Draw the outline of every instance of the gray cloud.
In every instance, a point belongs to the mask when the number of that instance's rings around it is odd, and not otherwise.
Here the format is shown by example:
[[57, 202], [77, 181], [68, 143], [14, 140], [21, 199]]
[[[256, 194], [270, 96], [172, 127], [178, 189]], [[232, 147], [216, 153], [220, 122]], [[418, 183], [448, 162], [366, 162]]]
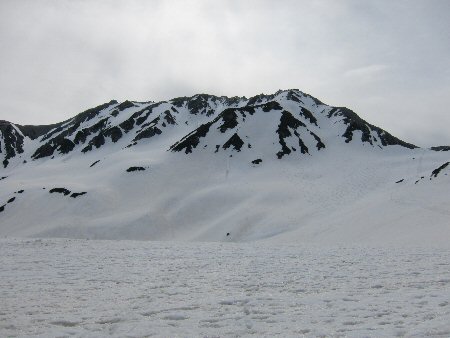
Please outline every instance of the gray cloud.
[[0, 4], [0, 118], [20, 123], [51, 123], [65, 119], [82, 110], [112, 99], [160, 100], [203, 92], [221, 95], [254, 95], [262, 92], [271, 93], [278, 89], [297, 88], [309, 93], [332, 105], [350, 107], [367, 120], [406, 140], [424, 146], [450, 143], [450, 134], [445, 130], [450, 121], [448, 112], [450, 87], [450, 2], [446, 0], [397, 0], [300, 1], [288, 0], [209, 1], [205, 0], [125, 1], [103, 1], [61, 0], [27, 1], [3, 0]]

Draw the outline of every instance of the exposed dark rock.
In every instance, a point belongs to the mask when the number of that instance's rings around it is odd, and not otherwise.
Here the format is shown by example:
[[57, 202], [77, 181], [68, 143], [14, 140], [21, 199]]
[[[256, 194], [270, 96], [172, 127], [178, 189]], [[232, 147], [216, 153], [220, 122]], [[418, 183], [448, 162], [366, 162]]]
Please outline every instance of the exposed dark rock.
[[98, 160], [94, 162], [89, 166], [92, 167], [96, 165], [96, 164], [100, 162], [100, 160]]
[[35, 125], [37, 126], [30, 125], [20, 126], [22, 125], [18, 125], [16, 126], [20, 129], [24, 136], [26, 136], [32, 139], [33, 140], [44, 135], [54, 129], [57, 128], [65, 122], [60, 122], [62, 123], [58, 123], [49, 125]]
[[147, 168], [136, 166], [132, 167], [130, 167], [125, 171], [130, 172], [141, 171], [145, 171], [146, 169]]
[[161, 103], [154, 103], [148, 106], [147, 106], [141, 110], [134, 113], [133, 114], [130, 118], [123, 122], [119, 125], [126, 133], [130, 131], [134, 127], [135, 123], [137, 125], [142, 125], [148, 118], [152, 113], [154, 108], [158, 107], [159, 105], [163, 103], [164, 102], [159, 102]]
[[282, 108], [276, 101], [272, 101], [265, 104], [254, 106], [248, 106], [237, 108], [230, 108], [226, 109], [219, 114], [211, 123], [214, 123], [220, 120], [224, 121], [218, 129], [223, 133], [228, 129], [232, 129], [238, 126], [238, 113], [242, 116], [245, 122], [246, 113], [253, 115], [256, 108], [262, 108], [266, 112], [274, 110], [282, 110]]
[[120, 128], [116, 126], [113, 127], [108, 129], [104, 132], [104, 136], [109, 137], [111, 138], [112, 142], [116, 143], [117, 141], [121, 139], [123, 134]]
[[312, 99], [317, 106], [322, 105], [323, 105], [323, 102], [318, 99], [314, 97], [309, 94], [302, 92], [303, 95]]
[[297, 134], [297, 133], [296, 131], [296, 135], [298, 138], [299, 144], [301, 153], [304, 154], [309, 154], [309, 150], [305, 143], [303, 141], [300, 137], [301, 136]]
[[226, 130], [235, 128], [238, 124], [237, 117], [238, 119], [237, 113], [236, 115], [235, 109], [231, 108], [232, 109], [227, 109], [223, 111], [220, 115], [223, 121], [222, 125], [218, 127], [218, 128], [223, 134]]
[[283, 111], [280, 119], [280, 123], [276, 132], [278, 133], [280, 137], [284, 138], [288, 137], [292, 135], [288, 128], [296, 129], [300, 127], [306, 127], [306, 125], [302, 122], [294, 117], [291, 113], [287, 111]]
[[129, 108], [135, 107], [135, 105], [131, 102], [127, 100], [123, 102], [117, 106], [117, 109], [120, 111], [122, 111]]
[[7, 202], [8, 204], [14, 202], [16, 198], [17, 197], [14, 197], [10, 198]]
[[302, 103], [303, 103], [296, 93], [292, 90], [289, 90], [286, 97], [287, 99], [295, 102]]
[[17, 191], [17, 194], [21, 194], [25, 191], [24, 190], [21, 190]]
[[236, 133], [232, 135], [232, 136], [223, 146], [224, 149], [228, 149], [232, 145], [234, 149], [239, 152], [244, 143], [240, 137]]
[[105, 144], [105, 139], [103, 135], [102, 134], [98, 134], [100, 135], [95, 136], [90, 143], [94, 145], [96, 148], [100, 148], [101, 146]]
[[450, 151], [450, 146], [438, 146], [434, 147], [429, 148], [434, 151]]
[[275, 101], [271, 101], [266, 103], [261, 106], [263, 111], [265, 112], [269, 112], [273, 110], [283, 110], [283, 109], [279, 103]]
[[260, 164], [262, 161], [262, 159], [256, 159], [251, 162], [253, 164]]
[[179, 108], [183, 107], [187, 102], [190, 99], [187, 97], [180, 97], [170, 100], [170, 101], [173, 105]]
[[8, 177], [6, 176], [2, 176], [4, 177], [0, 177], [0, 181], [6, 179]]
[[118, 103], [116, 100], [111, 100], [111, 101], [98, 106], [87, 110], [79, 114], [74, 118], [76, 122], [77, 121], [86, 122], [92, 119], [98, 115], [101, 111], [109, 107]]
[[66, 196], [70, 194], [72, 192], [65, 188], [54, 188], [50, 190], [49, 193], [60, 193], [65, 195]]
[[272, 101], [279, 92], [277, 92], [277, 93], [269, 95], [261, 94], [254, 96], [249, 99], [247, 103], [247, 106], [254, 106], [254, 105], [263, 103], [265, 101]]
[[314, 133], [310, 131], [310, 135], [314, 137], [317, 142], [316, 146], [319, 151], [323, 148], [325, 148], [325, 144], [322, 141], [319, 136]]
[[75, 144], [70, 140], [65, 138], [61, 140], [58, 146], [58, 150], [59, 150], [61, 154], [66, 154], [73, 150], [75, 146]]
[[133, 140], [135, 143], [139, 140], [146, 138], [150, 138], [156, 135], [158, 135], [162, 134], [162, 131], [156, 126], [160, 120], [160, 116], [159, 116], [150, 122], [143, 125], [143, 129], [139, 132]]
[[82, 152], [85, 153], [92, 150], [95, 145], [96, 148], [100, 148], [103, 145], [105, 144], [105, 138], [103, 134], [99, 134], [92, 138], [92, 139], [86, 147], [82, 149]]
[[[225, 144], [220, 144], [215, 150], [231, 148], [238, 151], [242, 149], [240, 123], [246, 123], [251, 116], [262, 111], [268, 113], [274, 112], [275, 118], [281, 111], [281, 118], [277, 131], [281, 149], [277, 154], [278, 159], [296, 150], [305, 154], [310, 153], [305, 140], [312, 141], [308, 133], [315, 139], [308, 147], [320, 150], [326, 147], [321, 138], [306, 127], [312, 124], [318, 127], [318, 122], [312, 111], [300, 106], [291, 112], [284, 111], [282, 106], [275, 99], [285, 94], [288, 100], [302, 104], [306, 103], [311, 104], [311, 98], [316, 105], [322, 104], [319, 100], [297, 90], [288, 90], [269, 95], [260, 94], [249, 99], [238, 97], [229, 98], [203, 94], [173, 99], [169, 101], [173, 106], [168, 105], [168, 102], [150, 103], [146, 106], [142, 106], [127, 119], [117, 126], [112, 116], [118, 116], [119, 112], [139, 105], [127, 100], [119, 104], [113, 101], [85, 111], [66, 121], [48, 126], [18, 126], [5, 121], [0, 121], [0, 150], [4, 167], [10, 165], [11, 159], [15, 157], [18, 163], [27, 161], [17, 155], [24, 152], [24, 137], [41, 138], [39, 148], [29, 149], [33, 151], [32, 160], [47, 157], [55, 158], [60, 154], [68, 154], [79, 149], [84, 153], [104, 146], [108, 137], [115, 143], [123, 139], [123, 134], [131, 131], [136, 134], [130, 146], [137, 144], [138, 140], [159, 135], [167, 128], [177, 124], [178, 110], [174, 107], [186, 107], [192, 114], [210, 116], [216, 112], [215, 107], [228, 107], [215, 118], [193, 131], [171, 147], [170, 151], [182, 151], [189, 153], [200, 144], [201, 138], [206, 136], [213, 125], [222, 133], [233, 134]], [[339, 116], [346, 128], [342, 135], [346, 143], [354, 141], [361, 134], [361, 141], [376, 146], [399, 145], [413, 149], [417, 146], [399, 140], [383, 130], [367, 123], [351, 110], [346, 108], [332, 108], [328, 116]], [[431, 147], [435, 151], [450, 151], [450, 146]], [[161, 104], [165, 105], [163, 110], [159, 109], [157, 119], [152, 115]], [[202, 148], [214, 149], [214, 144], [202, 144]], [[245, 140], [245, 148], [251, 149], [250, 140]], [[9, 132], [9, 139], [4, 138]], [[241, 108], [236, 105], [246, 105]]]
[[357, 130], [362, 132], [361, 142], [369, 142], [372, 146], [374, 140], [372, 136], [371, 131], [376, 132], [383, 146], [394, 145], [399, 145], [411, 149], [417, 148], [417, 146], [405, 142], [393, 136], [387, 132], [379, 128], [368, 123], [362, 119], [355, 113], [351, 110], [347, 108], [343, 107], [336, 107], [331, 110], [328, 114], [329, 118], [333, 116], [342, 116], [344, 123], [348, 125], [346, 130], [342, 136], [346, 139], [345, 142], [348, 143], [353, 140], [353, 132]]
[[[35, 153], [32, 156], [33, 159], [37, 159], [52, 156], [57, 149], [63, 154], [67, 154], [75, 148], [75, 144], [84, 143], [87, 136], [104, 130], [108, 123], [109, 117], [102, 119], [90, 127], [84, 128], [80, 131], [77, 130], [81, 122], [79, 121], [69, 128], [64, 130], [59, 134], [37, 149]], [[101, 133], [96, 135], [82, 151], [84, 152], [92, 150], [92, 146], [96, 146], [98, 148], [104, 144], [104, 137]], [[75, 133], [76, 132], [74, 143], [66, 138], [66, 137]]]
[[[180, 108], [185, 106], [189, 109], [191, 113], [195, 115], [199, 114], [203, 114], [207, 116], [210, 116], [214, 113], [214, 109], [209, 105], [209, 100], [213, 103], [220, 102], [225, 105], [230, 106], [236, 105], [247, 98], [243, 97], [237, 97], [237, 96], [229, 98], [227, 97], [218, 97], [213, 95], [203, 94], [199, 94], [191, 97], [181, 97], [170, 100], [169, 102], [175, 106], [175, 107]], [[176, 109], [172, 108], [175, 113]]]
[[135, 119], [137, 125], [142, 125], [147, 119], [152, 112], [151, 110], [144, 113], [146, 114]]
[[196, 95], [190, 98], [188, 102], [187, 103], [187, 107], [191, 113], [195, 115], [200, 114], [205, 114], [208, 116], [213, 115], [214, 111], [209, 105], [208, 101], [209, 97], [209, 95], [203, 94], [199, 94], [201, 95]]
[[5, 210], [5, 206], [7, 205], [3, 205], [1, 206], [0, 207], [0, 212], [3, 212]]
[[299, 97], [299, 95], [301, 95], [309, 98], [313, 100], [313, 101], [316, 106], [323, 105], [324, 103], [309, 94], [299, 91], [301, 90], [295, 89], [289, 89], [286, 98], [289, 100], [295, 101], [297, 102], [304, 103]]
[[[281, 105], [275, 101], [268, 102], [254, 106], [248, 106], [237, 108], [228, 108], [223, 111], [213, 120], [208, 123], [201, 126], [196, 130], [189, 134], [177, 143], [172, 146], [169, 150], [176, 151], [185, 150], [186, 153], [189, 153], [198, 146], [201, 137], [205, 137], [211, 126], [217, 122], [222, 122], [217, 128], [220, 132], [224, 133], [228, 130], [232, 130], [239, 126], [238, 118], [240, 114], [245, 122], [247, 114], [253, 115], [256, 109], [260, 107], [263, 111], [268, 112], [276, 110], [282, 110]], [[279, 127], [277, 131], [281, 140], [282, 150], [278, 155], [279, 157], [292, 151], [285, 145], [284, 138], [291, 136], [290, 127], [294, 130], [300, 127], [307, 127], [304, 123], [293, 117], [291, 113], [283, 110]], [[224, 150], [233, 145], [233, 148], [239, 151], [244, 143], [240, 137], [235, 133], [223, 146]], [[302, 153], [308, 153], [308, 148], [301, 139], [297, 131], [295, 131]], [[318, 136], [311, 132], [317, 142], [317, 147], [319, 150], [326, 147]], [[259, 97], [260, 101], [267, 100], [270, 96]], [[220, 146], [216, 146], [216, 152], [217, 152]], [[304, 113], [308, 116], [308, 110]], [[257, 103], [258, 99], [252, 100]]]
[[79, 193], [72, 193], [70, 196], [70, 197], [75, 198], [76, 198], [83, 195], [87, 194], [87, 192], [81, 192]]
[[235, 96], [230, 98], [226, 97], [225, 97], [220, 98], [224, 100], [221, 101], [228, 106], [235, 106], [242, 102], [246, 100], [246, 97], [241, 97]]
[[402, 183], [404, 180], [405, 179], [401, 179], [395, 182], [396, 183], [399, 184], [397, 183]]
[[[78, 129], [81, 124], [90, 120], [94, 118], [103, 110], [113, 105], [117, 104], [117, 101], [113, 100], [109, 102], [87, 110], [77, 115], [73, 118], [57, 124], [51, 126], [55, 126], [51, 131], [44, 133], [46, 135], [42, 139], [43, 141], [52, 138], [52, 136], [65, 130], [74, 132]], [[38, 126], [43, 130], [48, 126]], [[34, 128], [33, 126], [29, 126], [30, 128]]]
[[127, 133], [133, 129], [135, 121], [133, 121], [135, 120], [131, 118], [129, 119], [128, 119], [119, 124], [120, 128], [121, 128]]
[[285, 155], [291, 154], [291, 149], [288, 148], [284, 139], [293, 135], [288, 128], [294, 129], [299, 141], [299, 145], [301, 148], [302, 153], [308, 153], [308, 149], [304, 143], [301, 139], [296, 129], [300, 127], [307, 127], [304, 123], [295, 118], [291, 113], [287, 111], [283, 111], [280, 119], [280, 123], [278, 126], [277, 133], [279, 137], [279, 142], [282, 148], [277, 154], [278, 159], [280, 159]]
[[[9, 160], [15, 157], [15, 156], [24, 152], [23, 146], [24, 144], [24, 136], [19, 132], [19, 128], [8, 122], [2, 121], [0, 124], [0, 133], [3, 137], [5, 153], [3, 164], [5, 168], [9, 165]], [[0, 142], [0, 153], [2, 147]]]
[[156, 135], [160, 135], [162, 132], [158, 127], [154, 126], [153, 126], [145, 129], [138, 133], [134, 139], [133, 138], [133, 142], [135, 142], [144, 138], [150, 138]]
[[108, 122], [110, 118], [111, 117], [107, 117], [103, 119], [102, 119], [92, 126], [88, 128], [86, 129], [88, 129], [90, 133], [96, 133], [102, 130], [105, 130], [107, 126]]
[[447, 162], [445, 163], [438, 168], [432, 171], [431, 177], [437, 177], [441, 171], [447, 167], [448, 165], [449, 167], [450, 162]]
[[74, 141], [75, 144], [85, 143], [87, 138], [90, 134], [91, 133], [87, 130], [83, 129], [79, 131], [78, 131], [75, 136]]
[[308, 119], [311, 123], [316, 125], [317, 127], [317, 120], [314, 116], [312, 112], [311, 112], [307, 109], [303, 107], [300, 107], [300, 114], [304, 117]]
[[175, 125], [176, 123], [176, 121], [172, 114], [171, 114], [169, 110], [166, 110], [164, 113], [164, 118], [168, 124]]
[[206, 136], [209, 130], [211, 125], [214, 122], [209, 122], [211, 123], [204, 124], [199, 127], [195, 130], [187, 135], [178, 142], [171, 146], [170, 149], [172, 151], [178, 152], [184, 149], [186, 154], [191, 153], [193, 149], [197, 147], [199, 143], [201, 138]]
[[370, 126], [355, 113], [347, 108], [344, 107], [340, 108], [334, 108], [328, 113], [328, 117], [339, 115], [344, 117], [344, 123], [348, 125], [347, 129], [342, 136], [346, 139], [345, 142], [348, 143], [353, 140], [353, 132], [357, 130], [362, 131], [362, 139], [361, 137], [362, 142], [368, 142], [373, 146], [372, 139], [371, 130]]
[[38, 148], [32, 156], [35, 159], [37, 159], [52, 156], [55, 150], [55, 147], [48, 143], [46, 143]]
[[202, 125], [192, 132], [187, 135], [178, 142], [171, 146], [170, 149], [172, 151], [180, 151], [184, 149], [186, 154], [191, 153], [193, 149], [197, 147], [200, 142], [200, 138], [205, 137], [209, 130], [212, 125], [222, 119], [224, 123], [218, 128], [221, 132], [225, 132], [226, 130], [231, 129], [237, 126], [237, 112], [245, 116], [245, 112], [252, 114], [254, 113], [254, 107], [244, 107], [242, 108], [232, 108], [226, 109], [222, 112], [215, 118], [211, 121]]
[[262, 102], [264, 95], [265, 94], [261, 94], [259, 95], [258, 95], [251, 97], [247, 103], [248, 106], [252, 106], [256, 104], [260, 104]]

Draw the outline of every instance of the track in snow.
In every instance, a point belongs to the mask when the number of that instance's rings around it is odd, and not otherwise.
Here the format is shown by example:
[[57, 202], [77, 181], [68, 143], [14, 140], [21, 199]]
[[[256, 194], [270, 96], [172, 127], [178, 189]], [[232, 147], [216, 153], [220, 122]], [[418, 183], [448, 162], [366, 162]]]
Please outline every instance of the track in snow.
[[450, 336], [450, 250], [426, 248], [330, 248], [263, 244], [147, 242], [50, 239], [1, 239], [0, 244], [1, 259], [0, 270], [0, 336], [107, 336], [127, 337], [160, 336], [164, 337], [189, 336], [331, 336], [359, 337], [364, 336]]

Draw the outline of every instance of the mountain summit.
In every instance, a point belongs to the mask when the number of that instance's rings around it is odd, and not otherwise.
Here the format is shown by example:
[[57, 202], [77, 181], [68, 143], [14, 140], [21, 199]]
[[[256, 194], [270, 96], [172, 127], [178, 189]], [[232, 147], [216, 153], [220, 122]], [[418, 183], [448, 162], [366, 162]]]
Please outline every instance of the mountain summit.
[[[198, 148], [207, 148], [213, 152], [224, 151], [250, 152], [258, 156], [262, 149], [273, 148], [273, 155], [279, 158], [297, 153], [306, 155], [325, 148], [327, 142], [366, 143], [379, 148], [395, 145], [413, 149], [414, 145], [401, 141], [385, 131], [366, 122], [348, 108], [330, 107], [309, 95], [297, 90], [279, 91], [272, 95], [260, 95], [247, 99], [243, 97], [220, 97], [203, 94], [173, 99], [168, 101], [143, 103], [127, 101], [120, 103], [114, 100], [83, 112], [73, 118], [63, 122], [46, 126], [22, 126], [0, 120], [1, 159], [4, 167], [30, 160], [49, 159], [75, 153], [81, 154], [104, 148], [129, 148], [138, 144], [150, 144], [155, 139], [171, 139], [175, 135], [179, 135], [179, 139], [167, 147], [172, 151], [190, 153]], [[342, 139], [333, 138], [334, 133]]]
[[[317, 99], [298, 90], [280, 90], [274, 94], [232, 98], [201, 94], [159, 102], [111, 101], [83, 112], [68, 120], [48, 126], [23, 126], [0, 120], [0, 235], [54, 237], [205, 240], [252, 240], [273, 237], [282, 240], [295, 239], [328, 241], [353, 239], [357, 236], [372, 241], [384, 240], [387, 223], [397, 235], [401, 232], [406, 238], [434, 240], [447, 233], [449, 209], [443, 205], [444, 187], [448, 185], [448, 147], [418, 148], [365, 121], [348, 108], [328, 106]], [[431, 218], [437, 230], [424, 237], [422, 232]]]

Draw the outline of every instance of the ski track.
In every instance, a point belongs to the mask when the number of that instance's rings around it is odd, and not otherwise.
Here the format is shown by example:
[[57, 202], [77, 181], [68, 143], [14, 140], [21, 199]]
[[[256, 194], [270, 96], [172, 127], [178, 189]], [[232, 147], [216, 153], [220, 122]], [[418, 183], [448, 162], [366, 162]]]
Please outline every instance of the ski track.
[[251, 243], [198, 243], [78, 240], [62, 239], [8, 239], [0, 239], [0, 337], [54, 337], [58, 336], [119, 337], [212, 337], [279, 336], [288, 337], [311, 336], [354, 337], [371, 336], [375, 337], [414, 336], [450, 337], [450, 250], [434, 248], [352, 247], [321, 247]]

